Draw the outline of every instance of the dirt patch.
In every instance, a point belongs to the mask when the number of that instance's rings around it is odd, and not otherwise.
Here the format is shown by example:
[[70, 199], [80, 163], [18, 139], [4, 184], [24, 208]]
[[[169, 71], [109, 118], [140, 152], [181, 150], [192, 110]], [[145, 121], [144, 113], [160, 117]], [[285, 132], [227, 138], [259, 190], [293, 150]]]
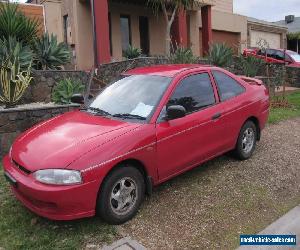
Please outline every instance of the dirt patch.
[[145, 201], [139, 213], [132, 221], [118, 227], [119, 233], [124, 236], [130, 236], [140, 242], [149, 249], [233, 249], [239, 245], [239, 234], [257, 233], [269, 224], [300, 203], [300, 118], [299, 118], [268, 126], [263, 132], [262, 139], [258, 144], [257, 149], [252, 159], [242, 162], [235, 160], [229, 156], [223, 156], [207, 163], [158, 187], [152, 196]]

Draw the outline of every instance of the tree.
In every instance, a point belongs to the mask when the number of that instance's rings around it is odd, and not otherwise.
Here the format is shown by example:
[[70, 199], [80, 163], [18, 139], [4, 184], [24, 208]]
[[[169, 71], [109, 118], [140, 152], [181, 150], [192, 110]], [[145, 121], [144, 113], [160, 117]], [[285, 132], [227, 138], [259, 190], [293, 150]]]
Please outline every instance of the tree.
[[179, 12], [180, 11], [188, 9], [200, 4], [201, 0], [148, 0], [148, 4], [153, 10], [155, 14], [159, 14], [158, 13], [161, 9], [162, 11], [165, 19], [166, 25], [165, 37], [166, 41], [165, 47], [166, 53], [169, 57], [170, 53], [171, 43], [171, 28], [176, 16]]

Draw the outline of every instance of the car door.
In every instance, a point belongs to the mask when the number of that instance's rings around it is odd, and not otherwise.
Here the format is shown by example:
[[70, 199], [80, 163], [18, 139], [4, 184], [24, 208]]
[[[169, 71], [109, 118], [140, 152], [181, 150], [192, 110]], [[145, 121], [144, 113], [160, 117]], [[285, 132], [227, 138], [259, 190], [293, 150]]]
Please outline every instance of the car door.
[[[157, 148], [158, 172], [160, 180], [162, 181], [182, 172], [191, 167], [223, 150], [223, 145], [221, 136], [224, 131], [224, 125], [220, 116], [222, 111], [219, 110], [217, 92], [215, 87], [212, 83], [208, 72], [189, 75], [183, 78], [177, 85], [166, 104], [156, 124]], [[163, 119], [166, 113], [166, 108], [172, 105], [181, 105], [186, 109], [187, 113], [185, 117], [172, 120]]]
[[212, 74], [218, 90], [220, 101], [220, 105], [222, 108], [222, 116], [225, 127], [226, 134], [224, 132], [223, 139], [227, 148], [231, 149], [235, 146], [236, 140], [242, 125], [249, 114], [246, 109], [249, 105], [249, 102], [247, 98], [243, 98], [246, 91], [245, 87], [232, 77], [224, 72], [217, 70], [212, 70]]

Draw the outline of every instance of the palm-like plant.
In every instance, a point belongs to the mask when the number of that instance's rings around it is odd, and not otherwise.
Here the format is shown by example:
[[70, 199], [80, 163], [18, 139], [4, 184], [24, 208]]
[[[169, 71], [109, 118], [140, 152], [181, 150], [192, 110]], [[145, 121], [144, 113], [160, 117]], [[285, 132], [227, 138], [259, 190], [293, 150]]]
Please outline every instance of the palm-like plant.
[[175, 52], [170, 55], [169, 59], [172, 64], [192, 64], [197, 62], [197, 57], [194, 56], [192, 50], [189, 48], [179, 47]]
[[7, 66], [6, 64], [9, 62], [17, 62], [21, 70], [27, 70], [30, 64], [32, 63], [33, 53], [29, 46], [23, 46], [23, 44], [22, 43], [17, 41], [15, 37], [8, 37], [8, 39], [4, 38], [0, 38], [0, 64], [3, 66]]
[[35, 58], [34, 62], [35, 64], [35, 68], [40, 70], [55, 69], [61, 69], [62, 65], [69, 63], [71, 58], [69, 49], [65, 43], [58, 43], [57, 41], [57, 37], [54, 35], [52, 33], [50, 37], [48, 33], [45, 33], [44, 35], [39, 38], [35, 40], [32, 47], [35, 52]]
[[195, 5], [200, 5], [202, 1], [200, 0], [148, 0], [148, 5], [153, 9], [154, 13], [158, 14], [161, 9], [162, 11], [165, 19], [166, 25], [165, 37], [166, 41], [166, 55], [170, 56], [171, 40], [171, 27], [175, 19], [176, 14], [181, 10], [185, 10], [191, 8]]
[[16, 37], [17, 40], [26, 44], [30, 44], [37, 36], [38, 31], [39, 27], [39, 22], [36, 20], [28, 18], [21, 12], [18, 9], [18, 5], [13, 3], [0, 3], [0, 38], [6, 38], [10, 36], [12, 37]]
[[136, 48], [133, 46], [129, 45], [128, 49], [124, 51], [124, 57], [127, 59], [132, 59], [140, 57], [142, 53], [142, 50], [140, 48]]
[[208, 58], [209, 62], [214, 65], [220, 67], [224, 67], [229, 66], [232, 62], [233, 56], [233, 52], [232, 48], [228, 47], [227, 47], [225, 43], [214, 43], [216, 44], [211, 44], [209, 51]]
[[75, 94], [79, 94], [83, 92], [85, 88], [83, 84], [77, 80], [73, 80], [73, 79], [68, 78], [58, 82], [58, 83], [54, 88], [52, 94], [52, 99], [55, 103], [60, 104], [70, 104], [71, 102], [71, 97]]
[[262, 59], [250, 56], [246, 57], [240, 57], [239, 59], [240, 65], [245, 76], [246, 75], [248, 77], [253, 77], [257, 76], [258, 73], [262, 66], [266, 64], [265, 63]]

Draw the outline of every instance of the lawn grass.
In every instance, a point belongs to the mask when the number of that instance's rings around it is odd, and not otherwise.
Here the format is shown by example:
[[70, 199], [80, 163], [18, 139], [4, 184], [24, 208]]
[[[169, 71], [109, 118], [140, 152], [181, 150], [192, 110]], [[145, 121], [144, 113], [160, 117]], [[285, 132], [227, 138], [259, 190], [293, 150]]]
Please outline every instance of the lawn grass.
[[21, 203], [16, 200], [11, 193], [9, 186], [3, 177], [2, 171], [2, 167], [0, 164], [0, 245], [0, 249], [63, 249], [82, 249], [88, 243], [103, 245], [101, 244], [105, 242], [109, 243], [115, 239], [116, 233], [115, 227], [107, 225], [98, 218], [94, 218], [79, 220], [71, 222], [55, 222], [44, 219], [35, 215], [22, 206]]
[[269, 118], [269, 123], [276, 123], [280, 121], [295, 117], [300, 116], [300, 91], [287, 95], [287, 98], [292, 107], [288, 108], [271, 108], [271, 110]]

